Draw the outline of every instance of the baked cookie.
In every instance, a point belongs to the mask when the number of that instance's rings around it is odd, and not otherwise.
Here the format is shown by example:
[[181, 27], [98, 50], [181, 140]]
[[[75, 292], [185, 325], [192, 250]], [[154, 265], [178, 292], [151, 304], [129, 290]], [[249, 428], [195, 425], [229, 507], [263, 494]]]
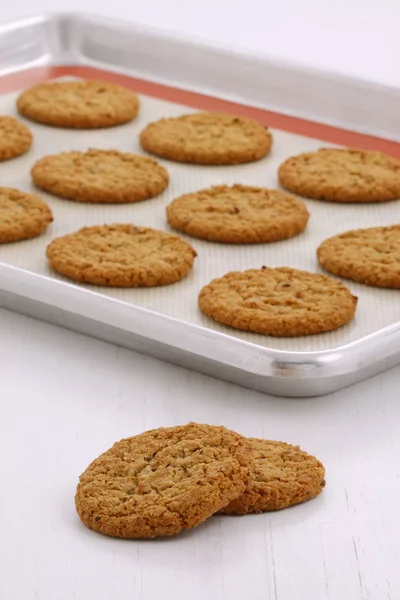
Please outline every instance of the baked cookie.
[[33, 137], [28, 127], [18, 120], [9, 116], [0, 116], [0, 161], [5, 161], [19, 156], [26, 153], [30, 149], [33, 139]]
[[53, 219], [51, 211], [47, 204], [38, 195], [34, 194], [25, 193], [16, 189], [10, 188], [0, 187], [0, 243], [6, 243], [19, 241], [36, 237], [42, 234]]
[[188, 114], [175, 118], [166, 118], [150, 124], [140, 133], [140, 141], [144, 150], [163, 158], [179, 162], [212, 165], [230, 165], [251, 162], [262, 158], [269, 153], [272, 142], [272, 137], [268, 130], [259, 123], [252, 119], [217, 113]]
[[157, 429], [117, 442], [114, 446], [92, 462], [80, 478], [75, 497], [77, 512], [83, 523], [92, 530], [111, 536], [125, 538], [153, 538], [159, 536], [169, 536], [197, 526], [244, 491], [249, 482], [252, 460], [251, 449], [247, 439], [223, 427], [190, 423], [188, 425]]
[[282, 442], [251, 438], [249, 442], [251, 443], [254, 463], [251, 481], [243, 494], [220, 511], [225, 514], [238, 515], [283, 509], [311, 499], [321, 493], [325, 485], [325, 469], [321, 462], [298, 447]]
[[328, 276], [294, 269], [286, 267], [274, 268], [263, 267], [262, 269], [251, 269], [241, 272], [231, 272], [203, 287], [199, 296], [199, 307], [204, 314], [218, 322], [241, 330], [279, 337], [290, 337], [310, 335], [334, 330], [348, 323], [355, 314], [357, 299], [341, 282]]
[[36, 122], [57, 127], [76, 129], [93, 129], [110, 127], [129, 122], [137, 115], [139, 108], [139, 102], [137, 96], [128, 89], [119, 85], [99, 81], [79, 80], [49, 82], [37, 85], [21, 93], [17, 101], [17, 107], [20, 114]]
[[192, 268], [196, 252], [186, 241], [175, 235], [152, 229], [125, 224], [108, 225], [85, 227], [74, 233], [57, 238], [50, 243], [46, 252], [51, 268], [74, 281], [103, 286], [132, 288], [139, 287], [150, 287], [171, 284], [185, 278]]
[[332, 237], [323, 242], [317, 250], [318, 261], [324, 269], [338, 276], [371, 286], [400, 289], [400, 225], [352, 230]]
[[174, 200], [166, 209], [168, 223], [175, 229], [191, 236], [209, 241], [236, 244], [258, 243], [273, 242], [290, 238], [302, 232], [305, 228], [309, 218], [309, 214], [304, 203], [291, 195], [277, 190], [237, 185], [230, 187], [224, 185], [213, 187], [194, 193], [184, 195]]
[[85, 152], [74, 151], [44, 157], [34, 164], [31, 171], [32, 178], [36, 186], [60, 197], [81, 202], [106, 203], [130, 203], [144, 200], [155, 197], [164, 191], [169, 182], [168, 172], [154, 160], [148, 157], [111, 150], [99, 150], [91, 149]]
[[381, 152], [330, 148], [332, 149], [321, 149], [316, 152], [303, 154], [288, 159], [279, 167], [279, 182], [286, 189], [297, 194], [314, 199], [345, 203], [368, 202], [383, 202], [400, 198], [400, 161]]

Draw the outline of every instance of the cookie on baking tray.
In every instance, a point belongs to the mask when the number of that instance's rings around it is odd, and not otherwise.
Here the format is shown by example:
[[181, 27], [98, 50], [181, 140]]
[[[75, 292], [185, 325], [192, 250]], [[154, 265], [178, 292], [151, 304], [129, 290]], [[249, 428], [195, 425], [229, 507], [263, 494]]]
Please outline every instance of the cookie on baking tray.
[[230, 186], [222, 185], [192, 193], [186, 194], [174, 200], [166, 209], [168, 222], [173, 228], [188, 235], [208, 241], [237, 244], [243, 244], [273, 242], [290, 238], [302, 232], [306, 227], [309, 217], [308, 211], [304, 203], [295, 197], [282, 191], [241, 185]]
[[248, 118], [218, 113], [203, 113], [187, 114], [179, 117], [171, 118], [165, 118], [150, 124], [140, 133], [140, 141], [143, 149], [162, 158], [180, 162], [210, 165], [231, 165], [250, 162], [261, 159], [269, 153], [272, 142], [272, 137], [268, 130], [258, 122]]
[[332, 237], [324, 241], [317, 250], [318, 261], [324, 269], [338, 276], [371, 286], [400, 289], [400, 225], [352, 230]]
[[243, 494], [234, 500], [219, 512], [226, 514], [238, 515], [283, 509], [309, 500], [321, 493], [325, 485], [325, 469], [321, 462], [298, 447], [283, 442], [252, 438], [248, 438], [252, 448], [254, 463], [251, 481]]
[[18, 120], [10, 116], [2, 116], [0, 118], [0, 161], [5, 161], [17, 157], [26, 153], [32, 145], [33, 137], [28, 127]]
[[20, 113], [27, 118], [40, 123], [57, 127], [76, 129], [93, 129], [110, 127], [129, 122], [137, 115], [139, 108], [139, 101], [136, 95], [126, 88], [117, 84], [98, 81], [84, 80], [76, 80], [72, 81], [56, 81], [39, 84], [21, 93], [17, 100], [17, 107]]
[[44, 157], [35, 163], [31, 171], [32, 178], [36, 186], [59, 197], [81, 202], [94, 203], [128, 203], [140, 201], [155, 197], [165, 190], [169, 182], [169, 175], [165, 168], [149, 157], [112, 150], [101, 150], [91, 149], [85, 152], [73, 151]]
[[231, 272], [203, 287], [199, 296], [199, 307], [204, 314], [218, 322], [241, 330], [279, 337], [292, 337], [316, 334], [334, 330], [348, 323], [354, 316], [358, 299], [340, 281], [325, 275], [298, 270], [286, 267], [272, 268], [263, 267], [262, 269], [251, 269], [241, 272]]
[[52, 269], [74, 281], [102, 286], [134, 288], [135, 287], [150, 287], [171, 284], [184, 278], [191, 270], [196, 254], [195, 250], [184, 240], [176, 235], [157, 230], [125, 224], [85, 227], [76, 232], [55, 239], [48, 245], [46, 253]]
[[78, 514], [83, 523], [89, 528], [106, 535], [124, 538], [151, 538], [159, 536], [169, 536], [197, 526], [232, 500], [243, 493], [249, 482], [252, 465], [252, 454], [248, 440], [240, 435], [223, 427], [190, 423], [183, 426], [155, 429], [136, 436], [121, 440], [92, 462], [80, 478], [75, 499]]
[[317, 151], [303, 154], [288, 159], [279, 167], [279, 181], [282, 186], [291, 192], [314, 199], [345, 203], [368, 202], [383, 202], [400, 198], [400, 161], [394, 158], [377, 151], [365, 151], [353, 149], [345, 149], [325, 148]]
[[16, 189], [10, 188], [0, 187], [0, 244], [19, 241], [36, 237], [42, 234], [53, 219], [51, 210], [41, 197], [35, 194], [26, 193]]

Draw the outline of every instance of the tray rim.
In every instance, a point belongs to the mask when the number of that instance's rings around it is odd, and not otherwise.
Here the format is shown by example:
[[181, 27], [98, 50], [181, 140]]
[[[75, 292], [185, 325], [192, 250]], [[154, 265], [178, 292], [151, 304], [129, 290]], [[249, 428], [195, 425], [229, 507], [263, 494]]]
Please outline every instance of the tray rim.
[[[150, 26], [99, 16], [89, 12], [78, 13], [54, 10], [36, 13], [0, 24], [0, 76], [36, 65], [68, 65], [70, 61], [76, 64], [103, 67], [106, 71], [141, 76], [142, 72], [138, 64], [122, 67], [109, 62], [97, 61], [78, 53], [71, 40], [71, 29], [84, 26], [86, 33], [92, 28], [103, 28], [104, 32], [118, 32], [118, 44], [124, 34], [129, 35], [129, 41], [136, 50], [142, 45], [149, 48], [157, 47], [160, 55], [165, 49], [173, 48], [173, 57], [181, 69], [187, 62], [181, 50], [192, 52], [194, 57], [209, 56], [213, 65], [219, 65], [217, 76], [212, 78], [212, 87], [204, 88], [204, 84], [178, 81], [169, 64], [167, 70], [163, 61], [146, 66], [146, 74], [151, 67], [151, 81], [162, 84], [166, 83], [180, 89], [193, 89], [200, 94], [210, 92], [213, 98], [220, 98], [221, 90], [215, 89], [219, 84], [220, 76], [233, 61], [236, 69], [245, 73], [251, 65], [255, 65], [254, 75], [264, 76], [268, 72], [269, 79], [267, 92], [263, 91], [262, 100], [234, 94], [230, 91], [222, 91], [222, 97], [226, 100], [264, 109], [275, 110], [280, 114], [299, 118], [371, 136], [375, 136], [400, 143], [400, 114], [397, 109], [400, 101], [400, 88], [321, 69], [277, 58], [267, 53], [249, 51], [243, 48], [230, 48], [200, 39], [170, 32]], [[44, 28], [49, 38], [50, 47], [33, 61], [28, 61], [13, 69], [1, 66], [1, 40], [7, 34], [14, 34], [29, 27]], [[368, 119], [378, 118], [374, 124], [370, 123], [366, 130], [364, 121], [357, 123], [360, 113], [360, 100], [365, 100], [365, 94], [369, 95], [368, 103], [364, 102], [363, 109], [369, 107]], [[299, 89], [291, 87], [292, 80], [297, 78], [308, 91], [300, 104], [295, 97]], [[374, 104], [385, 94], [385, 110], [379, 111]], [[345, 97], [345, 105], [340, 105], [340, 116], [333, 116], [336, 104]], [[338, 94], [341, 89], [344, 96], [332, 103], [332, 93]], [[280, 100], [278, 106], [274, 105], [275, 90]], [[320, 112], [326, 103], [330, 107], [327, 113]], [[196, 64], [196, 77], [201, 70], [201, 65]], [[391, 114], [389, 127], [385, 119]], [[320, 97], [316, 105], [313, 100], [316, 96]], [[187, 71], [184, 77], [190, 77]], [[268, 94], [268, 101], [263, 100]]]
[[[360, 373], [371, 368], [370, 375], [377, 366], [376, 356], [378, 352], [380, 362], [387, 360], [387, 364], [400, 360], [400, 321], [383, 329], [333, 349], [318, 351], [291, 352], [266, 348], [217, 331], [179, 320], [145, 308], [129, 304], [72, 284], [29, 272], [0, 262], [0, 305], [10, 309], [10, 298], [17, 300], [25, 297], [27, 301], [34, 299], [44, 306], [52, 307], [70, 314], [74, 294], [79, 300], [78, 304], [91, 312], [94, 298], [101, 299], [102, 322], [114, 328], [119, 329], [118, 311], [114, 311], [116, 319], [111, 319], [104, 307], [118, 305], [123, 312], [129, 311], [135, 326], [129, 333], [133, 336], [140, 336], [161, 344], [168, 343], [164, 335], [159, 336], [158, 323], [188, 331], [195, 337], [206, 339], [215, 343], [210, 356], [205, 357], [204, 352], [199, 355], [234, 369], [244, 371], [248, 374], [261, 376], [265, 381], [262, 391], [269, 391], [268, 379], [276, 379], [288, 383], [277, 387], [282, 391], [275, 395], [300, 396], [320, 395], [344, 387], [360, 379]], [[118, 26], [118, 22], [87, 14], [74, 14], [66, 12], [55, 12], [28, 17], [0, 25], [0, 43], [2, 34], [33, 25], [62, 24], [74, 22], [87, 23], [88, 19], [99, 26]], [[152, 28], [140, 26], [142, 35], [147, 34], [151, 37], [163, 35], [165, 39], [173, 40], [177, 37]], [[179, 42], [188, 44], [200, 51], [210, 46], [180, 36]], [[142, 315], [147, 315], [146, 323], [153, 330], [151, 336], [142, 330]], [[368, 84], [382, 93], [393, 88], [372, 83]], [[304, 69], [315, 76], [326, 76], [325, 72], [315, 69]], [[175, 343], [173, 347], [193, 354], [193, 347], [189, 348]], [[220, 344], [231, 347], [222, 361]], [[293, 389], [300, 379], [306, 384], [299, 393]], [[350, 80], [347, 76], [334, 74], [333, 80]], [[274, 61], [285, 68], [292, 68], [289, 63]], [[62, 62], [67, 67], [72, 59], [65, 57]], [[90, 61], [77, 62], [78, 65], [91, 65]], [[356, 84], [366, 85], [365, 80], [356, 80]], [[333, 378], [334, 382], [324, 384], [324, 380]], [[130, 29], [135, 28], [134, 24], [124, 25]], [[107, 64], [105, 70], [112, 72], [112, 68]], [[296, 72], [304, 70], [295, 65]], [[48, 298], [52, 298], [52, 304], [48, 303]], [[383, 365], [379, 370], [383, 370], [387, 367]], [[0, 76], [5, 72], [0, 69]], [[31, 295], [26, 295], [29, 288]], [[63, 302], [68, 297], [68, 303]]]
[[[306, 397], [323, 395], [365, 378], [362, 374], [370, 369], [372, 374], [393, 366], [400, 360], [400, 322], [345, 345], [329, 350], [307, 352], [290, 352], [265, 348], [252, 343], [234, 338], [227, 334], [206, 328], [112, 298], [82, 286], [40, 275], [0, 262], [0, 306], [18, 312], [83, 333], [89, 333], [81, 327], [68, 322], [68, 317], [78, 317], [91, 322], [96, 330], [93, 336], [108, 341], [114, 340], [100, 331], [101, 327], [110, 328], [136, 338], [211, 361], [214, 365], [227, 370], [228, 375], [222, 378], [241, 383], [240, 373], [263, 380], [254, 388], [264, 392], [274, 391], [275, 396]], [[138, 350], [127, 341], [115, 342], [119, 345]], [[162, 359], [178, 364], [182, 364], [166, 354]], [[41, 311], [30, 311], [29, 304], [41, 306]], [[155, 355], [141, 345], [139, 351], [145, 354]], [[208, 344], [207, 353], [198, 349], [204, 347], [204, 343]], [[193, 369], [209, 374], [209, 369]], [[52, 310], [60, 314], [53, 319]], [[387, 365], [378, 366], [387, 360]], [[119, 310], [112, 310], [117, 305]]]
[[170, 42], [178, 42], [202, 50], [211, 48], [219, 53], [240, 56], [246, 55], [258, 60], [289, 70], [296, 70], [319, 77], [328, 77], [338, 82], [347, 81], [357, 85], [366, 85], [383, 91], [398, 90], [397, 86], [375, 82], [361, 77], [356, 77], [336, 72], [332, 72], [316, 67], [277, 57], [267, 52], [251, 51], [243, 47], [228, 48], [211, 41], [206, 42], [204, 38], [188, 36], [180, 32], [169, 31], [153, 26], [132, 21], [127, 22], [123, 20], [96, 14], [88, 11], [77, 12], [61, 9], [56, 9], [37, 12], [30, 12], [19, 18], [0, 22], [0, 35], [12, 30], [34, 24], [41, 24], [55, 21], [59, 24], [70, 20], [107, 26], [111, 28], [128, 29], [131, 33], [139, 30], [148, 37], [166, 39]]
[[[204, 334], [210, 334], [205, 336], [223, 340], [228, 340], [234, 345], [256, 350], [261, 354], [271, 358], [279, 358], [282, 363], [288, 362], [292, 365], [302, 365], [306, 363], [319, 369], [323, 366], [332, 365], [332, 359], [336, 359], [336, 365], [341, 365], [342, 357], [338, 356], [346, 350], [356, 354], [362, 346], [370, 343], [375, 353], [381, 337], [390, 337], [398, 333], [400, 342], [400, 321], [347, 343], [331, 349], [310, 351], [289, 351], [268, 348], [249, 341], [239, 339], [231, 336], [227, 333], [217, 331], [167, 315], [105, 295], [99, 291], [63, 280], [54, 279], [48, 276], [34, 273], [22, 268], [9, 265], [0, 261], [0, 278], [1, 284], [0, 291], [5, 291], [19, 295], [16, 288], [32, 285], [32, 295], [34, 299], [46, 303], [46, 298], [56, 294], [58, 307], [68, 311], [69, 303], [74, 300], [73, 294], [81, 297], [85, 305], [89, 304], [91, 299], [115, 305], [123, 306], [125, 310], [134, 312], [140, 315], [154, 316], [158, 320], [167, 322], [175, 327], [184, 328]], [[39, 294], [35, 284], [38, 280], [43, 286], [43, 297]], [[309, 370], [300, 376], [307, 377]], [[159, 336], [159, 341], [164, 341], [163, 336]], [[64, 302], [64, 298], [68, 298], [68, 302]], [[344, 374], [349, 369], [343, 369]], [[139, 318], [139, 326], [142, 324]]]

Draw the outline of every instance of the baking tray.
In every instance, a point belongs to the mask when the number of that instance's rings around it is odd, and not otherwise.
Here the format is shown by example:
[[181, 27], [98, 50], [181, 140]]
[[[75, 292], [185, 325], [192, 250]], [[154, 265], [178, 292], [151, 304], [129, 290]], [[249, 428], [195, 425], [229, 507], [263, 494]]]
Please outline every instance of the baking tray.
[[109, 290], [73, 284], [50, 272], [43, 253], [48, 240], [88, 224], [121, 221], [167, 229], [164, 207], [179, 194], [220, 183], [240, 183], [276, 187], [276, 168], [287, 156], [323, 146], [339, 144], [380, 149], [400, 158], [400, 115], [397, 110], [400, 98], [397, 90], [278, 63], [264, 57], [212, 47], [157, 32], [94, 17], [63, 14], [39, 16], [0, 26], [0, 112], [14, 114], [16, 92], [36, 82], [59, 77], [90, 77], [119, 81], [142, 95], [142, 108], [138, 119], [128, 125], [104, 131], [68, 132], [29, 123], [35, 135], [34, 149], [25, 156], [0, 166], [0, 184], [32, 190], [28, 171], [35, 160], [45, 154], [69, 149], [108, 148], [139, 152], [137, 133], [151, 120], [196, 109], [216, 109], [252, 116], [272, 128], [275, 140], [272, 155], [257, 163], [232, 167], [200, 167], [163, 162], [171, 174], [171, 186], [157, 199], [126, 206], [87, 206], [44, 195], [53, 209], [55, 221], [42, 238], [0, 247], [0, 305], [4, 307], [236, 383], [276, 395], [293, 396], [318, 396], [341, 388], [400, 363], [400, 310], [397, 292], [347, 283], [360, 299], [356, 319], [348, 326], [330, 334], [292, 339], [278, 339], [234, 331], [210, 321], [197, 310], [197, 294], [202, 285], [232, 269], [282, 264], [316, 271], [315, 247], [328, 236], [350, 228], [398, 222], [399, 204], [395, 202], [372, 206], [337, 206], [307, 200], [312, 219], [305, 234], [279, 244], [232, 247], [189, 239], [199, 253], [193, 272], [179, 284], [150, 290]]

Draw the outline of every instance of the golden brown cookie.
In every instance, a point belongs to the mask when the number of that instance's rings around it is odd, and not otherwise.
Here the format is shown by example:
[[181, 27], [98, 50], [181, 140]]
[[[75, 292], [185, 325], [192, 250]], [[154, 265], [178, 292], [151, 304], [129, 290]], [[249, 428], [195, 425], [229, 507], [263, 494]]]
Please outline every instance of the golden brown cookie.
[[323, 242], [317, 250], [317, 255], [320, 265], [326, 270], [338, 276], [371, 286], [400, 289], [400, 225], [353, 230], [332, 237]]
[[103, 286], [132, 288], [137, 287], [150, 287], [174, 283], [187, 276], [193, 265], [196, 252], [186, 241], [175, 235], [152, 229], [125, 224], [115, 224], [87, 227], [83, 228], [76, 232], [57, 238], [50, 243], [46, 252], [50, 265], [55, 271], [75, 281]]
[[0, 244], [19, 241], [36, 237], [42, 234], [53, 219], [51, 211], [47, 204], [38, 195], [34, 194], [25, 193], [16, 189], [0, 187]]
[[355, 314], [357, 299], [341, 282], [328, 276], [294, 269], [286, 267], [274, 268], [263, 267], [262, 269], [251, 269], [241, 272], [231, 272], [203, 287], [199, 296], [199, 306], [202, 312], [218, 322], [241, 330], [279, 337], [290, 337], [310, 335], [334, 330], [348, 323]]
[[85, 152], [76, 151], [47, 156], [35, 163], [31, 171], [32, 178], [36, 186], [60, 197], [81, 202], [106, 203], [128, 203], [140, 201], [155, 197], [164, 191], [169, 182], [168, 172], [153, 159], [143, 156], [110, 150], [98, 150], [92, 149]]
[[400, 198], [400, 161], [380, 152], [349, 149], [321, 149], [316, 152], [303, 154], [288, 159], [279, 167], [279, 182], [286, 189], [297, 194], [314, 199], [346, 203], [367, 202], [382, 202]]
[[188, 114], [175, 118], [162, 119], [147, 126], [140, 135], [140, 141], [144, 150], [166, 159], [180, 162], [213, 165], [230, 165], [251, 162], [262, 158], [269, 153], [272, 142], [272, 137], [268, 130], [259, 123], [252, 119], [217, 113]]
[[184, 195], [174, 200], [166, 209], [168, 222], [173, 228], [191, 236], [209, 241], [236, 244], [261, 243], [273, 242], [290, 238], [302, 232], [305, 228], [309, 218], [309, 214], [304, 203], [292, 195], [276, 190], [239, 185], [229, 186], [222, 185]]
[[325, 485], [325, 468], [319, 460], [303, 451], [300, 447], [282, 442], [250, 438], [254, 462], [251, 481], [243, 494], [220, 511], [225, 514], [238, 515], [283, 509], [309, 500], [321, 493]]
[[19, 156], [26, 153], [30, 149], [33, 139], [33, 137], [28, 127], [18, 120], [9, 116], [0, 116], [0, 161], [5, 161]]
[[92, 462], [80, 478], [75, 498], [77, 511], [82, 522], [91, 529], [110, 536], [125, 538], [153, 538], [159, 536], [169, 536], [197, 526], [244, 491], [249, 481], [252, 464], [251, 448], [246, 438], [223, 427], [190, 423], [188, 425], [157, 429], [117, 442], [114, 446]]
[[21, 93], [17, 101], [17, 106], [19, 113], [32, 120], [44, 124], [58, 127], [76, 129], [92, 129], [110, 127], [131, 121], [137, 115], [139, 108], [138, 97], [126, 88], [119, 85], [98, 81], [76, 80], [74, 81], [58, 81], [39, 84]]

